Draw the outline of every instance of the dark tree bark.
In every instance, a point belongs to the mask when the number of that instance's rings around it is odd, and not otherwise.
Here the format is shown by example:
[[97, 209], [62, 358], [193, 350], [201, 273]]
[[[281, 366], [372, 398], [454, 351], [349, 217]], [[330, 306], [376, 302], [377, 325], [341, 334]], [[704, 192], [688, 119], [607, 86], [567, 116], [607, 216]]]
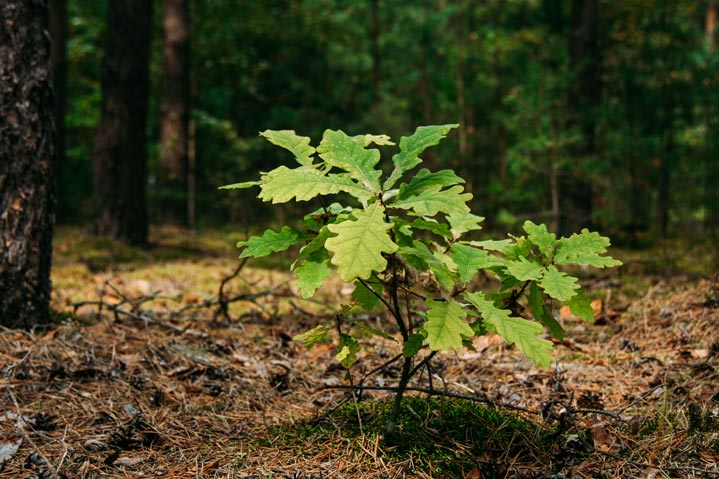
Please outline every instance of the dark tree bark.
[[570, 68], [574, 76], [574, 80], [569, 92], [569, 104], [573, 114], [572, 122], [578, 127], [581, 133], [580, 145], [572, 152], [574, 167], [560, 178], [559, 189], [563, 208], [560, 219], [559, 232], [564, 235], [591, 225], [593, 202], [591, 183], [583, 174], [583, 165], [596, 151], [595, 133], [596, 121], [596, 108], [599, 102], [601, 87], [599, 69], [599, 53], [597, 37], [598, 7], [598, 0], [572, 0], [571, 23], [571, 32], [569, 36], [569, 46]]
[[188, 226], [188, 211], [191, 207], [188, 202], [188, 136], [190, 91], [189, 62], [189, 33], [187, 0], [163, 0], [163, 76], [161, 94], [160, 146], [161, 171], [159, 176], [162, 195], [161, 209], [163, 216], [162, 220], [183, 226]]
[[372, 84], [374, 99], [377, 103], [380, 99], [381, 93], [381, 64], [380, 39], [381, 31], [379, 17], [379, 0], [370, 0], [370, 31], [372, 66]]
[[[706, 149], [704, 161], [706, 169], [704, 203], [706, 211], [705, 228], [710, 235], [715, 238], [719, 235], [719, 96], [715, 79], [706, 88], [705, 112], [706, 134]], [[706, 45], [711, 57], [707, 63], [708, 67], [715, 69], [719, 67], [719, 62], [716, 58], [716, 30], [719, 14], [716, 1], [708, 1], [705, 27]]]
[[95, 175], [94, 182], [94, 232], [130, 244], [141, 245], [146, 243], [148, 230], [146, 201], [147, 157], [147, 136], [146, 132], [149, 82], [149, 52], [151, 36], [152, 2], [145, 0], [109, 0], [107, 13], [108, 23], [105, 56], [102, 69], [102, 94], [101, 117], [95, 139], [94, 154]]
[[55, 172], [58, 200], [56, 210], [56, 217], [58, 222], [62, 222], [66, 218], [65, 210], [67, 206], [63, 201], [64, 195], [64, 184], [62, 180], [65, 169], [65, 132], [64, 123], [66, 107], [67, 61], [66, 45], [67, 41], [67, 0], [49, 0], [49, 30], [51, 41], [51, 62], [52, 66], [55, 112], [54, 119], [56, 132], [54, 148], [55, 154]]
[[3, 0], [0, 4], [0, 325], [14, 327], [29, 327], [47, 322], [49, 318], [50, 278], [54, 201], [53, 105], [50, 68], [50, 45], [47, 33], [48, 19], [47, 1], [38, 0]]

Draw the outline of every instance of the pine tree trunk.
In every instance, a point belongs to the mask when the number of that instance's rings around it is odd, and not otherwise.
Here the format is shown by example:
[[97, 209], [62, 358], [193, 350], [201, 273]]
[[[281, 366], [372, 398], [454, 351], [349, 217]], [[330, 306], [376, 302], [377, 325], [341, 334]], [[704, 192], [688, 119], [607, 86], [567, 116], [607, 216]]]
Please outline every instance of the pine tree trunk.
[[62, 181], [66, 168], [65, 151], [65, 130], [64, 125], [66, 102], [67, 68], [67, 54], [66, 50], [67, 36], [67, 0], [49, 0], [49, 30], [51, 41], [51, 59], [55, 107], [54, 122], [56, 131], [54, 148], [55, 156], [55, 166], [57, 182], [57, 194], [58, 200], [56, 210], [56, 219], [61, 223], [67, 216], [67, 208], [71, 205], [67, 205], [63, 202], [65, 181]]
[[0, 4], [0, 325], [12, 327], [30, 327], [47, 322], [49, 318], [50, 278], [54, 201], [53, 105], [50, 66], [50, 45], [47, 34], [48, 20], [47, 2], [40, 0], [3, 0]]
[[379, 18], [379, 0], [370, 0], [370, 38], [372, 65], [372, 85], [374, 101], [379, 103], [381, 95], [381, 63], [380, 40], [381, 30]]
[[[705, 109], [706, 147], [704, 161], [706, 171], [704, 189], [704, 203], [706, 211], [705, 228], [708, 234], [715, 238], [719, 237], [719, 95], [717, 89], [716, 79], [707, 86], [706, 92]], [[719, 10], [715, 1], [709, 1], [707, 7], [705, 30], [707, 50], [711, 53], [708, 63], [708, 68], [717, 70], [719, 63], [716, 58], [716, 29], [719, 16]]]
[[595, 130], [596, 122], [595, 117], [601, 89], [599, 70], [599, 55], [597, 38], [598, 0], [572, 0], [572, 28], [569, 37], [570, 68], [575, 78], [569, 92], [569, 104], [573, 111], [573, 122], [581, 133], [581, 143], [572, 153], [574, 164], [568, 175], [563, 175], [559, 184], [560, 194], [563, 204], [563, 213], [560, 219], [559, 231], [563, 236], [591, 225], [591, 218], [593, 207], [593, 197], [591, 183], [586, 177], [584, 165], [596, 151]]
[[160, 146], [161, 170], [160, 175], [160, 186], [162, 190], [161, 209], [164, 221], [184, 226], [188, 226], [188, 138], [190, 83], [189, 76], [189, 33], [187, 0], [163, 0], [163, 75], [161, 95]]
[[130, 244], [141, 245], [147, 242], [146, 180], [147, 176], [147, 137], [146, 130], [149, 84], [149, 51], [151, 36], [152, 2], [145, 0], [109, 0], [108, 5], [108, 24], [105, 56], [102, 72], [102, 94], [101, 119], [95, 139], [94, 154], [95, 170], [94, 189], [94, 232]]

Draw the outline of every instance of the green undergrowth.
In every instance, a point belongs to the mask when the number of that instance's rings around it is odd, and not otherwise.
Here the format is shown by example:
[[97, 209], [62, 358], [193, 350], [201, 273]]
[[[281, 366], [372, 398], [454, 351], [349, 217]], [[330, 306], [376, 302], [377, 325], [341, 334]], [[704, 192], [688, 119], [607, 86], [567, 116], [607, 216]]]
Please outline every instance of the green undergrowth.
[[472, 401], [437, 397], [430, 398], [411, 396], [404, 399], [395, 432], [388, 436], [384, 427], [392, 412], [393, 401], [389, 400], [347, 403], [320, 420], [311, 420], [297, 424], [285, 424], [271, 431], [263, 446], [286, 447], [301, 455], [319, 453], [322, 447], [334, 447], [342, 442], [355, 446], [357, 454], [362, 454], [361, 445], [378, 444], [378, 459], [396, 464], [408, 464], [411, 469], [429, 474], [433, 477], [460, 477], [475, 469], [484, 474], [491, 474], [511, 464], [534, 463], [539, 459], [548, 465], [556, 440], [556, 431], [522, 418], [515, 413]]

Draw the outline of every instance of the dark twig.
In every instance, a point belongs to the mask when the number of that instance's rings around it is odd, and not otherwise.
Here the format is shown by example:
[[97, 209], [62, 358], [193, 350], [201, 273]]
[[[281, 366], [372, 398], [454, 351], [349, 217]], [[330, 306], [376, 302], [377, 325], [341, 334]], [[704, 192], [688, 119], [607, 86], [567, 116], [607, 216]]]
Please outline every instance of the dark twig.
[[216, 322], [221, 315], [228, 321], [230, 320], [228, 308], [231, 301], [226, 298], [225, 295], [224, 289], [227, 283], [238, 276], [247, 262], [248, 257], [244, 257], [230, 275], [223, 278], [219, 287], [217, 303], [218, 307], [214, 314], [213, 319]]

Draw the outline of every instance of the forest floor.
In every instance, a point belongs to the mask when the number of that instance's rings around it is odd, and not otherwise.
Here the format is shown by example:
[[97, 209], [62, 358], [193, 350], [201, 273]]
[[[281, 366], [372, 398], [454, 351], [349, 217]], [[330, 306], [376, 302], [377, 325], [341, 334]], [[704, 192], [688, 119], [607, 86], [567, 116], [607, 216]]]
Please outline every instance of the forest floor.
[[[570, 338], [555, 345], [555, 366], [550, 370], [538, 369], [495, 336], [475, 340], [476, 352], [444, 353], [434, 359], [431, 375], [422, 375], [413, 386], [447, 392], [451, 397], [414, 392], [406, 399], [397, 439], [382, 438], [382, 424], [390, 391], [366, 391], [359, 402], [346, 392], [347, 372], [338, 365], [331, 345], [319, 344], [309, 351], [290, 338], [334, 314], [351, 291], [338, 281], [325, 286], [312, 301], [301, 300], [280, 264], [240, 264], [229, 237], [156, 232], [151, 249], [137, 250], [84, 236], [77, 230], [60, 230], [55, 243], [53, 304], [58, 323], [34, 332], [0, 330], [0, 477], [375, 478], [421, 477], [512, 478], [682, 478], [719, 477], [719, 282], [716, 259], [708, 245], [669, 244], [644, 252], [614, 251], [626, 264], [607, 275], [582, 278], [598, 311], [596, 324], [583, 323], [563, 310], [556, 312]], [[354, 382], [398, 352], [395, 342], [366, 336], [360, 361], [349, 371]], [[392, 364], [367, 378], [364, 383], [379, 388], [394, 385], [398, 369]]]

